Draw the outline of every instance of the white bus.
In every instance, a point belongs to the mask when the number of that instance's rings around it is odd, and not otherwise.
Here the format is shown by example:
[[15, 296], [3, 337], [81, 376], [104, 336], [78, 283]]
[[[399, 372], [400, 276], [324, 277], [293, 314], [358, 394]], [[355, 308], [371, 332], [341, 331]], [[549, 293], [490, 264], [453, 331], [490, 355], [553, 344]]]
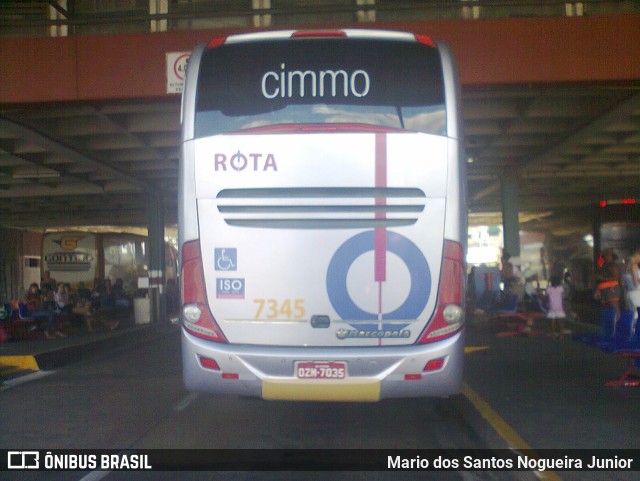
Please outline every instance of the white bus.
[[466, 220], [464, 164], [456, 68], [449, 50], [424, 35], [384, 31], [350, 29], [331, 31], [279, 31], [226, 36], [197, 47], [191, 55], [183, 98], [182, 137], [179, 195], [179, 231], [181, 256], [183, 377], [188, 390], [255, 396], [265, 399], [333, 401], [375, 401], [385, 398], [451, 395], [461, 390], [463, 365]]

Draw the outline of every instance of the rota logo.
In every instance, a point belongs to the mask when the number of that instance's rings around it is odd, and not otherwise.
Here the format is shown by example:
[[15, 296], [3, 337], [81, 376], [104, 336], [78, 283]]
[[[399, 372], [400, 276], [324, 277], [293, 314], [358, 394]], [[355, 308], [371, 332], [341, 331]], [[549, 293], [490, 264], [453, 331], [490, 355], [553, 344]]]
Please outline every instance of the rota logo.
[[53, 240], [53, 242], [59, 245], [62, 249], [69, 250], [76, 250], [78, 242], [84, 238], [84, 236], [65, 236], [57, 240]]
[[246, 170], [253, 171], [278, 171], [277, 167], [276, 160], [273, 154], [252, 153], [246, 154], [239, 151], [229, 157], [225, 154], [219, 153], [214, 154], [214, 171], [225, 171], [229, 170], [242, 171]]

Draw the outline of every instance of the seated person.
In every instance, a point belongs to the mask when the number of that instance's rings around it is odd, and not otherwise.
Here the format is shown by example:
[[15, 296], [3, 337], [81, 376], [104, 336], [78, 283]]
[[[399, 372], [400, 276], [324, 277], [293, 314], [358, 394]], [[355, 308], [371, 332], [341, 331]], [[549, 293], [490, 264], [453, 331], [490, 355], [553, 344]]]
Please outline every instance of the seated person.
[[524, 286], [524, 294], [525, 308], [528, 310], [539, 311], [543, 311], [545, 310], [541, 296], [538, 287], [539, 286], [537, 274], [534, 274], [526, 278]]
[[112, 285], [110, 279], [105, 279], [101, 286], [99, 293], [100, 307], [105, 308], [111, 308], [115, 306], [115, 300], [113, 296], [113, 290]]
[[91, 301], [91, 297], [92, 295], [91, 291], [87, 288], [84, 282], [79, 282], [76, 292], [79, 302], [80, 300], [85, 301]]
[[116, 307], [123, 308], [129, 308], [131, 304], [124, 288], [123, 281], [121, 278], [118, 278], [113, 286], [112, 291], [113, 298]]
[[43, 294], [36, 283], [32, 283], [25, 295], [24, 302], [28, 311], [34, 320], [43, 319], [47, 322], [44, 334], [46, 338], [51, 339], [57, 337], [64, 337], [64, 335], [57, 327], [57, 320], [51, 304], [47, 299], [49, 298], [49, 291], [45, 289]]
[[84, 322], [87, 332], [92, 332], [93, 330], [92, 319], [93, 315], [92, 310], [91, 300], [78, 297], [77, 301], [74, 303], [72, 313], [73, 311], [75, 323], [81, 324], [80, 323]]
[[112, 308], [117, 307], [112, 286], [110, 279], [106, 278], [103, 282], [99, 282], [95, 288], [94, 286], [94, 296], [97, 291], [98, 297], [98, 304], [101, 312], [104, 308], [106, 310], [101, 317], [100, 315], [97, 319], [105, 325], [108, 329], [112, 330], [118, 327], [119, 321], [112, 319], [112, 314], [108, 314]]
[[56, 306], [56, 310], [62, 313], [66, 313], [71, 311], [73, 306], [70, 300], [67, 286], [62, 283], [58, 283], [54, 297]]
[[71, 298], [73, 306], [73, 311], [75, 324], [85, 324], [87, 332], [92, 332], [93, 330], [92, 322], [93, 312], [93, 300], [92, 291], [87, 288], [84, 282], [81, 281]]

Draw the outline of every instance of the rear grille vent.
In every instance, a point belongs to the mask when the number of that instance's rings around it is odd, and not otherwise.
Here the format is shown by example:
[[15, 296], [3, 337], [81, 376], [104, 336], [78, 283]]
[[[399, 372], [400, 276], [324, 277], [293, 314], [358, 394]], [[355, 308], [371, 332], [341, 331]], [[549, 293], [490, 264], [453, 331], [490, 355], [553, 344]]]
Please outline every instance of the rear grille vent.
[[265, 228], [308, 229], [329, 229], [394, 227], [412, 225], [417, 221], [419, 213], [423, 211], [426, 197], [422, 190], [414, 188], [279, 188], [229, 189], [221, 191], [217, 197], [217, 208], [227, 224], [234, 226]]

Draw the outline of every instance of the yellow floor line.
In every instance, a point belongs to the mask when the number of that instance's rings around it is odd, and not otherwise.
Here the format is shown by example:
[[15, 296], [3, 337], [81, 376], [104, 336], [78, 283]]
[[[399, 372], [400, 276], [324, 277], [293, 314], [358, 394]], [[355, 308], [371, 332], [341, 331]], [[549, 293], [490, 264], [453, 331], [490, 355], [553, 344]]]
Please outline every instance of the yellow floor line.
[[489, 349], [489, 346], [466, 346], [464, 349], [464, 353], [467, 354], [473, 353], [475, 352]]
[[[463, 387], [463, 393], [469, 400], [481, 415], [506, 442], [511, 449], [516, 450], [525, 450], [534, 451], [502, 417], [492, 409], [490, 405], [485, 401], [469, 386], [465, 383]], [[546, 481], [562, 481], [558, 475], [551, 471], [544, 471], [540, 472], [534, 472], [539, 479]]]
[[0, 356], [0, 363], [5, 365], [18, 367], [24, 369], [29, 369], [35, 371], [40, 370], [34, 355], [14, 355], [12, 356]]

